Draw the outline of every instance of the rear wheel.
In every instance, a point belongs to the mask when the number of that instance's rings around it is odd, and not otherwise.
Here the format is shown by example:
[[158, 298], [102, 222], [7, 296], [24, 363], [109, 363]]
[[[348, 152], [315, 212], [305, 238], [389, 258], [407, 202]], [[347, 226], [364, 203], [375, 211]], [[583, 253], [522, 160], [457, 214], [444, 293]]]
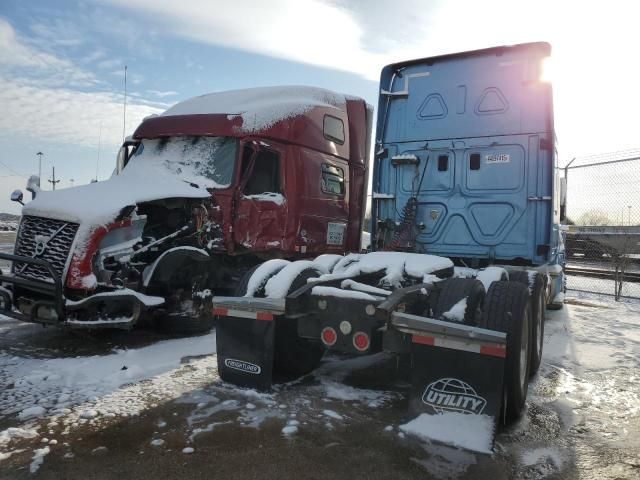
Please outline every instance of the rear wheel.
[[[299, 374], [306, 374], [318, 367], [324, 353], [324, 347], [321, 343], [312, 341], [308, 339], [299, 337], [297, 329], [297, 322], [305, 319], [288, 319], [284, 317], [277, 319], [275, 335], [274, 370], [280, 373]], [[321, 276], [321, 272], [311, 267], [303, 270], [293, 279], [288, 290], [288, 294], [306, 285], [309, 278]]]
[[474, 279], [458, 278], [451, 278], [441, 282], [438, 296], [433, 309], [433, 314], [436, 319], [455, 320], [456, 313], [451, 309], [461, 300], [466, 299], [466, 307], [464, 311], [463, 322], [468, 325], [478, 325], [481, 319], [482, 309], [485, 298], [485, 290], [482, 282]]
[[537, 372], [541, 363], [543, 349], [544, 333], [545, 305], [545, 284], [543, 276], [538, 273], [518, 271], [510, 274], [510, 280], [526, 285], [530, 292], [531, 300], [531, 344], [530, 367], [530, 376], [534, 376]]
[[512, 422], [520, 417], [524, 411], [528, 389], [530, 348], [530, 332], [531, 308], [528, 288], [520, 283], [499, 281], [491, 284], [486, 296], [482, 318], [481, 327], [493, 330], [501, 331], [507, 334], [507, 355], [505, 360], [503, 418], [508, 423]]

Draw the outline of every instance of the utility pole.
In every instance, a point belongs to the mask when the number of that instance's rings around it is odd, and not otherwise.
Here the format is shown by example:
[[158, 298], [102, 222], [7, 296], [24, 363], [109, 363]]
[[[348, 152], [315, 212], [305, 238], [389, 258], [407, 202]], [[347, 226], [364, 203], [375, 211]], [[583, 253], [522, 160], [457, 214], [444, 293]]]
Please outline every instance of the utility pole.
[[40, 183], [41, 181], [40, 179], [42, 175], [42, 156], [43, 154], [40, 150], [36, 155], [38, 156], [39, 160], [39, 168], [38, 183], [38, 187], [41, 187]]
[[52, 183], [52, 190], [55, 191], [56, 184], [60, 182], [60, 179], [56, 180], [55, 175], [55, 166], [53, 166], [52, 169], [52, 179], [48, 180], [49, 183]]
[[629, 226], [631, 226], [631, 211], [632, 207], [630, 204], [628, 207], [629, 212], [628, 217], [629, 222]]

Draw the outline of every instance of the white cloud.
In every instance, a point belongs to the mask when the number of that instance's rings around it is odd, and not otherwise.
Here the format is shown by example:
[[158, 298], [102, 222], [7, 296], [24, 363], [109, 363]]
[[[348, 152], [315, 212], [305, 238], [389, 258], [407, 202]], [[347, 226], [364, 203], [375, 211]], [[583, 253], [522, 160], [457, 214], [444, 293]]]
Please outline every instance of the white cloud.
[[124, 67], [124, 63], [123, 60], [116, 58], [109, 58], [111, 59], [107, 59], [99, 61], [96, 65], [98, 68], [111, 70], [115, 68], [122, 67]]
[[6, 66], [25, 67], [33, 67], [41, 69], [62, 68], [67, 68], [71, 66], [70, 62], [30, 46], [19, 39], [11, 25], [5, 20], [0, 17], [0, 65]]
[[178, 92], [174, 91], [163, 91], [151, 90], [147, 90], [147, 92], [157, 97], [162, 98], [178, 95]]
[[153, 19], [154, 25], [162, 31], [181, 36], [199, 42], [251, 51], [274, 57], [372, 75], [379, 67], [382, 55], [364, 50], [361, 45], [363, 30], [347, 9], [317, 0], [274, 0], [267, 2], [252, 0], [241, 2], [211, 2], [207, 0], [193, 0], [186, 9], [183, 4], [169, 0], [112, 0], [111, 3], [148, 14]]
[[[0, 77], [0, 103], [3, 107], [3, 114], [0, 118], [0, 131], [10, 131], [35, 138], [69, 144], [91, 146], [97, 145], [100, 128], [102, 128], [102, 145], [112, 146], [120, 144], [122, 139], [123, 97], [109, 92], [83, 92], [67, 89], [57, 89], [23, 84], [5, 77]], [[156, 107], [137, 103], [127, 105], [127, 134], [131, 133], [144, 117], [164, 110]]]
[[[14, 78], [20, 78], [24, 84], [55, 86], [80, 87], [96, 86], [101, 83], [92, 73], [78, 67], [66, 58], [62, 58], [46, 51], [36, 45], [35, 41], [19, 37], [11, 25], [5, 20], [0, 17], [0, 72], [11, 73]], [[41, 44], [43, 39], [38, 38]]]

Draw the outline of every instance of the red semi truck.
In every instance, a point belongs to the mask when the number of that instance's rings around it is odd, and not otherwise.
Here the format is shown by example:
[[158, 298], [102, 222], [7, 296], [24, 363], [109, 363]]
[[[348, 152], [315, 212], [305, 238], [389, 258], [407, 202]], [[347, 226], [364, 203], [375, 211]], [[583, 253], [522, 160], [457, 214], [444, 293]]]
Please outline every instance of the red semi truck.
[[22, 320], [72, 328], [130, 328], [141, 319], [149, 319], [170, 330], [189, 332], [208, 330], [212, 325], [210, 292], [235, 294], [235, 285], [257, 264], [269, 259], [300, 259], [326, 253], [342, 254], [359, 248], [365, 202], [372, 110], [362, 99], [311, 87], [270, 87], [215, 93], [180, 102], [162, 114], [145, 119], [119, 151], [116, 173], [107, 181], [51, 192], [41, 191], [25, 205], [13, 255], [1, 255], [13, 262], [11, 272], [0, 276], [0, 313]]

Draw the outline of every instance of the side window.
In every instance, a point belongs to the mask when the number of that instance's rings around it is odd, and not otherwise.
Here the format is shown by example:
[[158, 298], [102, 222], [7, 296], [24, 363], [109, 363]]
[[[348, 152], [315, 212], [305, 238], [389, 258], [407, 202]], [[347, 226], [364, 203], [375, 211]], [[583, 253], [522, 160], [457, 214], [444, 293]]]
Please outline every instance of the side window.
[[324, 193], [336, 195], [343, 195], [345, 190], [344, 181], [344, 172], [342, 168], [327, 164], [322, 164], [322, 173], [321, 188]]
[[344, 124], [341, 119], [329, 115], [325, 115], [323, 125], [323, 133], [325, 138], [340, 144], [344, 144], [345, 138]]
[[[280, 184], [279, 157], [276, 152], [269, 150], [261, 149], [256, 156], [254, 167], [246, 184], [243, 191], [243, 195], [254, 195], [266, 193], [281, 193]], [[243, 164], [243, 171], [247, 168]]]

